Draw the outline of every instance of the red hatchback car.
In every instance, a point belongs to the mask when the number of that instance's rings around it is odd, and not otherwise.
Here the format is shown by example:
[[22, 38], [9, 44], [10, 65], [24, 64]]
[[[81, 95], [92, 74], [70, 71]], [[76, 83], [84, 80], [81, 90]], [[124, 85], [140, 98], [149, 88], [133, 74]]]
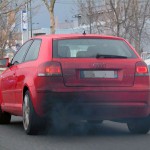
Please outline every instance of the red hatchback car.
[[11, 115], [23, 116], [23, 123], [24, 129], [27, 134], [34, 134], [49, 121], [54, 125], [63, 125], [63, 128], [71, 122], [85, 120], [88, 122], [97, 122], [101, 123], [104, 120], [109, 120], [127, 123], [129, 130], [133, 133], [138, 133], [143, 134], [148, 132], [150, 127], [150, 120], [149, 116], [150, 112], [150, 80], [147, 66], [128, 42], [122, 38], [110, 36], [96, 35], [73, 35], [54, 35], [34, 37], [25, 43], [16, 54], [9, 64], [6, 59], [0, 60], [1, 64], [7, 65], [8, 68], [0, 75], [0, 124], [10, 123]]

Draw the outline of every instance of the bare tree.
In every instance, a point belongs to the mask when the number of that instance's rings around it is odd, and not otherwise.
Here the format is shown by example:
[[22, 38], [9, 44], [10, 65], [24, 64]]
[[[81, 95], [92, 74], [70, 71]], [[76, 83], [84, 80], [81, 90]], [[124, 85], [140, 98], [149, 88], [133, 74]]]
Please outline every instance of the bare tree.
[[46, 7], [49, 12], [50, 16], [50, 22], [51, 26], [50, 24], [51, 34], [55, 34], [55, 21], [54, 12], [54, 8], [56, 0], [49, 0], [51, 1], [47, 0], [42, 0], [44, 3]]
[[[108, 0], [108, 3], [107, 3], [110, 8], [109, 8], [112, 12], [110, 17], [109, 15], [107, 19], [111, 24], [111, 28], [115, 29], [116, 33], [113, 34], [119, 36], [120, 36], [125, 38], [129, 40], [134, 46], [138, 52], [139, 54], [143, 48], [142, 49], [142, 44], [144, 40], [145, 32], [146, 31], [148, 30], [146, 26], [146, 24], [150, 19], [150, 1], [148, 0], [144, 0], [139, 1], [137, 0], [133, 0], [132, 2], [129, 0], [118, 0], [112, 1], [114, 0]], [[108, 10], [108, 7], [107, 8], [106, 10]], [[112, 19], [113, 17], [113, 21]]]
[[146, 34], [147, 34], [149, 29], [148, 28], [150, 27], [147, 23], [149, 22], [150, 18], [150, 1], [148, 0], [143, 1], [143, 3], [141, 4], [137, 3], [137, 1], [133, 0], [135, 1], [134, 3], [133, 10], [132, 8], [134, 16], [132, 20], [133, 21], [134, 37], [136, 37], [136, 44], [134, 45], [138, 46], [136, 48], [140, 53], [143, 48], [144, 47], [142, 47], [144, 43], [143, 43], [150, 35], [150, 33], [147, 37]]
[[75, 16], [78, 17], [79, 25], [80, 26], [85, 26], [85, 30], [89, 33], [100, 33], [102, 32], [103, 24], [103, 20], [101, 15], [100, 14], [102, 10], [100, 9], [99, 5], [100, 4], [95, 1], [97, 0], [77, 0], [77, 5], [79, 12], [79, 14]]
[[149, 39], [150, 33], [149, 35], [149, 30], [150, 24], [149, 26], [150, 16], [150, 1], [148, 0], [118, 0], [105, 0], [104, 4], [101, 3], [101, 1], [93, 0], [78, 0], [78, 6], [81, 18], [80, 16], [79, 20], [80, 24], [84, 23], [90, 26], [90, 33], [95, 33], [94, 31], [96, 31], [96, 33], [101, 33], [109, 34], [122, 37], [127, 39], [130, 43], [131, 42], [138, 52], [140, 53], [143, 48], [144, 42]]
[[18, 35], [17, 35], [15, 31], [17, 24], [16, 25], [16, 20], [17, 14], [21, 8], [25, 5], [25, 2], [20, 2], [19, 0], [13, 1], [15, 0], [5, 0], [4, 2], [4, 0], [0, 2], [0, 21], [1, 19], [0, 24], [0, 55], [2, 58], [3, 54], [4, 49], [5, 51], [6, 46], [9, 47], [11, 47], [12, 43], [13, 45], [15, 41]]

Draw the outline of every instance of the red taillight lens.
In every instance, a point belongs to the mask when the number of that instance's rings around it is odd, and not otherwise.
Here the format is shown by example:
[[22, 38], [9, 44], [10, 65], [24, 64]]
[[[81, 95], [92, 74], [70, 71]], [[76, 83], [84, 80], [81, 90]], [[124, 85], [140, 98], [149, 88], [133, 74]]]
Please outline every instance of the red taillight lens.
[[39, 76], [62, 76], [62, 72], [61, 65], [59, 62], [47, 62], [39, 66], [38, 75]]
[[147, 73], [148, 73], [148, 71], [147, 67], [143, 66], [137, 66], [136, 71], [136, 72], [140, 74]]
[[61, 74], [61, 70], [60, 66], [48, 66], [50, 67], [46, 67], [45, 72], [48, 74]]
[[136, 75], [147, 75], [148, 74], [148, 70], [147, 65], [143, 62], [140, 62], [136, 63]]

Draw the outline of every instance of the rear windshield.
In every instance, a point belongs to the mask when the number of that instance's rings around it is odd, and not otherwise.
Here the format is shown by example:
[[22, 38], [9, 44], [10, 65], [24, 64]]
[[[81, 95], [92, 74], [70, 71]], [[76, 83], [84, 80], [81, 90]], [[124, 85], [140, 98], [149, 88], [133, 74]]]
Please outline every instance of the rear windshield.
[[87, 38], [89, 39], [69, 39], [57, 40], [53, 40], [53, 58], [97, 58], [97, 56], [116, 56], [124, 58], [135, 58], [137, 57], [134, 52], [125, 42], [121, 40], [103, 39], [91, 39]]

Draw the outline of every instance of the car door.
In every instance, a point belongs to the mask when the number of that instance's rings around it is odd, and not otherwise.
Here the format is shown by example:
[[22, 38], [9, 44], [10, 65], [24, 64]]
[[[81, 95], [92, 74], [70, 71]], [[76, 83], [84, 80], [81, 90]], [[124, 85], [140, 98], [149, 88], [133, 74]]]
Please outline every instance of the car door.
[[16, 88], [14, 89], [16, 89], [15, 100], [21, 114], [22, 110], [22, 92], [25, 84], [26, 85], [30, 87], [33, 86], [34, 77], [36, 74], [37, 67], [38, 63], [37, 62], [38, 54], [40, 49], [41, 41], [40, 39], [34, 39], [34, 40], [28, 51], [26, 55], [23, 63], [18, 65], [18, 68], [16, 70], [16, 76], [18, 80], [16, 84]]
[[2, 76], [1, 85], [3, 101], [3, 106], [4, 104], [5, 109], [7, 109], [12, 112], [13, 111], [15, 111], [16, 107], [15, 97], [16, 89], [16, 85], [18, 81], [18, 79], [16, 75], [16, 70], [18, 69], [18, 65], [22, 63], [26, 53], [30, 46], [32, 42], [32, 40], [31, 40], [27, 42], [20, 48], [20, 49], [16, 54], [13, 59], [10, 66], [5, 72]]
[[12, 106], [14, 98], [14, 94], [13, 89], [16, 81], [15, 74], [15, 67], [17, 66], [13, 66], [9, 68], [4, 72], [6, 73], [2, 74], [1, 79], [2, 77], [1, 83], [2, 83], [1, 87], [2, 89], [3, 103], [8, 106], [10, 106], [8, 107]]

